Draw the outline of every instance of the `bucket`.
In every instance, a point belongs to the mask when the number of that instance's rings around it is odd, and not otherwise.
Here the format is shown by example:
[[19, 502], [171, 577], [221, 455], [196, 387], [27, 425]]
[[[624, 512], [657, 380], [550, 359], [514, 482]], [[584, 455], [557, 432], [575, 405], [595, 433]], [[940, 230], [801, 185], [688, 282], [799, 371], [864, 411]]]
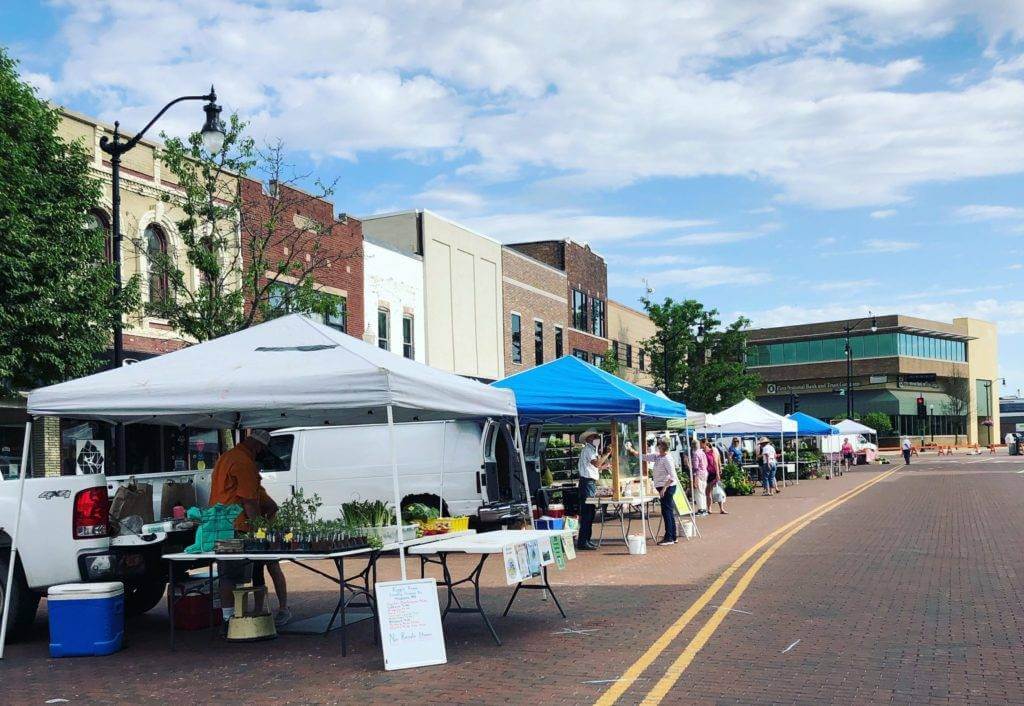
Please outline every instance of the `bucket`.
[[695, 535], [695, 529], [693, 523], [690, 521], [682, 521], [681, 526], [682, 532], [685, 538], [693, 538]]
[[646, 539], [644, 535], [631, 535], [633, 534], [627, 536], [627, 546], [630, 555], [641, 555], [646, 554]]

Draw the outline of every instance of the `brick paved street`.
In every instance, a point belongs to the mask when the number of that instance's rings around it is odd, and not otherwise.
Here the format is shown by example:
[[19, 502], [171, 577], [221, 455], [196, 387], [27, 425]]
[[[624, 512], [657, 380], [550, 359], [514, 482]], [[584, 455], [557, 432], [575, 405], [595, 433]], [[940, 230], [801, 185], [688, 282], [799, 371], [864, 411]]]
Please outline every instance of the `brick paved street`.
[[[1022, 464], [1004, 458], [920, 462], [877, 484], [801, 530], [769, 560], [664, 703], [819, 703], [1024, 702], [1024, 654], [1020, 649], [1024, 521]], [[380, 703], [525, 703], [536, 700], [591, 704], [704, 590], [724, 568], [766, 534], [879, 474], [876, 468], [829, 481], [803, 482], [771, 500], [757, 496], [729, 500], [729, 516], [713, 516], [701, 523], [705, 538], [671, 548], [652, 547], [647, 557], [629, 557], [619, 543], [583, 555], [553, 579], [571, 619], [562, 622], [552, 605], [533, 593], [521, 597], [509, 618], [495, 620], [505, 646], [496, 648], [475, 616], [453, 616], [446, 624], [449, 665], [386, 674], [366, 623], [355, 628], [349, 658], [341, 659], [336, 638], [285, 636], [273, 642], [243, 645], [211, 644], [206, 633], [185, 634], [176, 653], [168, 652], [166, 615], [159, 609], [129, 625], [131, 644], [119, 655], [97, 659], [51, 660], [46, 655], [45, 609], [40, 612], [33, 641], [12, 647], [0, 673], [8, 702], [36, 704], [60, 697], [74, 703], [174, 700], [205, 701]], [[620, 703], [639, 702], [736, 583], [737, 574], [625, 694]], [[333, 605], [333, 591], [327, 582], [293, 568], [288, 571], [297, 618], [313, 615]], [[486, 573], [485, 604], [497, 616], [509, 593], [496, 562]], [[384, 579], [396, 573], [396, 562], [389, 560]]]

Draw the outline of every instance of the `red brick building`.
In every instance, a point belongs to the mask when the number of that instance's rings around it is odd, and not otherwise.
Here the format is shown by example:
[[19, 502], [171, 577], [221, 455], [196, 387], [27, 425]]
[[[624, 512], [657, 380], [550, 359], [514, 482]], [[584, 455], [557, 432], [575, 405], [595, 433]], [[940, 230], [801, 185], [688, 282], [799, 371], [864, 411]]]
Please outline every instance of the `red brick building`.
[[[248, 270], [252, 267], [253, 240], [263, 239], [264, 257], [268, 263], [283, 261], [296, 263], [300, 270], [310, 271], [319, 290], [336, 298], [337, 308], [333, 316], [324, 317], [324, 323], [358, 338], [362, 337], [364, 326], [363, 283], [363, 238], [361, 221], [346, 215], [336, 218], [333, 203], [290, 186], [271, 183], [266, 188], [258, 181], [244, 179], [240, 185], [243, 207], [251, 225], [242, 233], [243, 267]], [[298, 283], [297, 277], [266, 272], [263, 279], [276, 278], [276, 284], [270, 300], [286, 311], [290, 310], [288, 290]], [[255, 231], [256, 224], [264, 223], [272, 217], [278, 224], [272, 238]]]
[[567, 281], [566, 273], [509, 247], [503, 247], [502, 255], [505, 375], [511, 375], [555, 359], [569, 352], [566, 342], [568, 316]]
[[510, 247], [565, 273], [566, 277], [566, 314], [569, 327], [566, 332], [565, 351], [590, 362], [600, 363], [611, 345], [607, 335], [607, 266], [605, 260], [587, 245], [566, 239], [512, 244]]

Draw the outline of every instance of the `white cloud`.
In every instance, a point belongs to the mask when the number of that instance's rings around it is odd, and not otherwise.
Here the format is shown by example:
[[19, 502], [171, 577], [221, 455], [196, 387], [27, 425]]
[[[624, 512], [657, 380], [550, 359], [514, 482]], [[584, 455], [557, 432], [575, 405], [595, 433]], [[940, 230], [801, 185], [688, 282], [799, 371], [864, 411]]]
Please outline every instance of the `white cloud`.
[[[955, 318], [964, 316], [995, 322], [1001, 335], [1024, 334], [1024, 300], [1001, 300], [988, 298], [965, 302], [959, 302], [955, 300], [935, 299], [925, 302], [901, 304], [898, 313], [906, 315], [947, 322]], [[786, 305], [763, 310], [749, 310], [738, 312], [750, 318], [754, 327], [769, 327], [865, 317], [870, 310], [877, 314], [889, 313], [892, 308], [890, 301], [875, 299], [856, 304], [837, 303], [814, 307]]]
[[885, 209], [883, 210], [878, 210], [870, 212], [870, 217], [874, 219], [886, 219], [894, 216], [899, 212], [895, 209]]
[[758, 269], [742, 266], [703, 265], [692, 268], [678, 268], [647, 272], [640, 274], [633, 273], [609, 272], [609, 286], [635, 287], [640, 285], [641, 278], [646, 278], [649, 284], [656, 287], [676, 286], [692, 289], [699, 289], [720, 286], [760, 285], [771, 281], [771, 276], [766, 272]]
[[437, 187], [425, 190], [413, 197], [416, 203], [422, 203], [429, 208], [436, 208], [438, 204], [458, 208], [477, 209], [484, 205], [485, 201], [481, 195], [471, 191], [454, 188]]
[[1024, 264], [1019, 263], [1015, 263], [1008, 266], [1008, 269], [1013, 270], [1017, 270], [1024, 269]]
[[477, 217], [463, 216], [457, 219], [477, 231], [506, 242], [516, 242], [554, 238], [571, 238], [580, 242], [603, 242], [629, 240], [645, 236], [663, 235], [695, 227], [701, 227], [714, 223], [705, 219], [678, 219], [637, 216], [616, 216], [598, 215], [575, 209], [559, 209], [529, 213], [503, 213]]
[[962, 219], [977, 222], [984, 221], [1015, 220], [1024, 219], [1024, 208], [1004, 206], [1000, 205], [990, 205], [972, 204], [956, 208], [955, 215]]
[[920, 243], [916, 242], [879, 239], [870, 239], [864, 242], [865, 248], [858, 252], [873, 253], [897, 253], [910, 251], [920, 248]]
[[[564, 4], [543, 2], [462, 4], [456, 18], [448, 4], [437, 0], [369, 5], [342, 2], [159, 0], [63, 0], [65, 57], [52, 87], [58, 100], [90, 99], [104, 116], [138, 127], [171, 96], [197, 92], [213, 81], [226, 105], [251, 119], [257, 134], [283, 138], [290, 148], [348, 159], [376, 150], [420, 160], [455, 160], [462, 174], [508, 180], [537, 169], [547, 178], [578, 186], [620, 186], [646, 179], [719, 175], [768, 180], [779, 189], [781, 199], [825, 208], [899, 203], [919, 184], [1024, 171], [1024, 85], [1005, 63], [993, 75], [946, 90], [907, 89], [905, 81], [924, 69], [921, 59], [898, 55], [900, 43], [952, 33], [959, 21], [980, 29], [992, 48], [1004, 37], [1024, 37], [1024, 4], [1011, 2], [834, 0], [810, 3], [781, 0], [747, 3], [606, 0], [601, 3]], [[839, 55], [846, 46], [897, 46], [894, 60], [876, 64]], [[201, 115], [181, 105], [161, 123], [171, 133], [194, 129]]]

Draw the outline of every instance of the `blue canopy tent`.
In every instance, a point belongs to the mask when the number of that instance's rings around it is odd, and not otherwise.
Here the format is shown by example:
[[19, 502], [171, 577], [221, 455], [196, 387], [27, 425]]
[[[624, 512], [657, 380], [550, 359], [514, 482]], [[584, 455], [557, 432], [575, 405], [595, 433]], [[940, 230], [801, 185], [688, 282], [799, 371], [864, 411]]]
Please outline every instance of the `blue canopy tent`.
[[492, 383], [496, 387], [514, 390], [520, 420], [525, 422], [584, 423], [591, 421], [632, 421], [639, 417], [669, 419], [687, 416], [685, 405], [660, 396], [602, 370], [573, 356], [564, 356], [556, 360]]
[[[512, 390], [515, 394], [519, 418], [522, 423], [543, 423], [580, 424], [599, 421], [620, 422], [636, 421], [638, 428], [638, 450], [644, 451], [642, 424], [644, 418], [673, 419], [687, 416], [685, 405], [660, 396], [611, 374], [573, 356], [564, 356], [556, 360], [492, 383], [493, 386]], [[641, 502], [642, 526], [646, 526], [643, 503]], [[690, 503], [691, 519], [696, 527]], [[516, 441], [522, 449], [521, 438]], [[522, 437], [517, 426], [517, 436]]]
[[[787, 416], [788, 418], [797, 422], [796, 441], [797, 445], [796, 449], [797, 453], [797, 483], [799, 480], [799, 439], [800, 435], [809, 436], [829, 436], [836, 435], [840, 433], [837, 428], [818, 419], [802, 412], [796, 412]], [[830, 478], [832, 473], [830, 466]]]

